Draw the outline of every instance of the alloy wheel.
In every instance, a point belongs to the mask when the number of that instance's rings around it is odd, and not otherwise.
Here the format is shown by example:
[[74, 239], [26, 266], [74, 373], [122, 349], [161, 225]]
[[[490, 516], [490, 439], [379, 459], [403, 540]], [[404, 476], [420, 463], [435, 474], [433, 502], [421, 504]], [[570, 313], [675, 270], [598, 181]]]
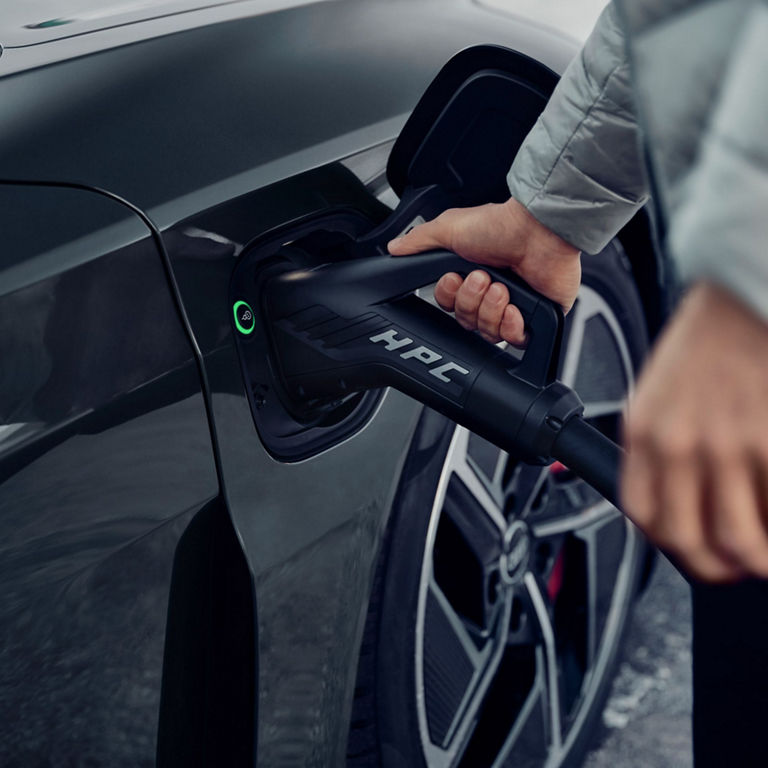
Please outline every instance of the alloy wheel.
[[[431, 510], [418, 594], [415, 652], [415, 693], [420, 739], [426, 764], [431, 767], [561, 765], [570, 751], [605, 679], [605, 670], [616, 651], [625, 612], [634, 587], [640, 540], [638, 534], [614, 507], [560, 464], [544, 467], [522, 464], [462, 427], [455, 428]], [[622, 329], [611, 307], [594, 289], [584, 285], [569, 319], [569, 333], [560, 379], [577, 389], [585, 403], [585, 416], [615, 436], [627, 391], [633, 384], [633, 365]]]

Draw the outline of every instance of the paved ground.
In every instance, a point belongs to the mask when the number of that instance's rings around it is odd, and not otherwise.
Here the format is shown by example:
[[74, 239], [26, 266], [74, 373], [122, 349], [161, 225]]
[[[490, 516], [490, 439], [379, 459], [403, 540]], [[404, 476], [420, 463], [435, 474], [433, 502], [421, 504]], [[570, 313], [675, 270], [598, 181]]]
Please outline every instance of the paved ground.
[[648, 589], [637, 604], [617, 676], [603, 716], [603, 724], [595, 735], [593, 748], [584, 763], [584, 768], [689, 768], [692, 764], [691, 743], [691, 607], [689, 593], [686, 583], [667, 561], [660, 558]]

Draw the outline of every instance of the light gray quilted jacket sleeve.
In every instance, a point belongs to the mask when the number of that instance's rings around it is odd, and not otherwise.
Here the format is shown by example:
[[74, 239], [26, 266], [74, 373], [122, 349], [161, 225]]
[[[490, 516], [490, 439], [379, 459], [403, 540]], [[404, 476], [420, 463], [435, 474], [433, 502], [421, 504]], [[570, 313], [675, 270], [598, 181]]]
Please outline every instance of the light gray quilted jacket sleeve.
[[524, 205], [535, 218], [571, 244], [588, 253], [599, 252], [647, 199], [647, 185], [640, 152], [633, 95], [623, 33], [612, 3], [605, 9], [580, 53], [567, 68], [544, 111], [526, 138], [511, 167], [507, 179], [511, 195]]
[[768, 320], [768, 90], [765, 79], [768, 72], [768, 3], [761, 2], [754, 5], [731, 49], [733, 53], [709, 126], [702, 138], [698, 159], [687, 181], [683, 201], [670, 222], [668, 245], [682, 278], [687, 282], [707, 278], [728, 288], [754, 309], [763, 319]]

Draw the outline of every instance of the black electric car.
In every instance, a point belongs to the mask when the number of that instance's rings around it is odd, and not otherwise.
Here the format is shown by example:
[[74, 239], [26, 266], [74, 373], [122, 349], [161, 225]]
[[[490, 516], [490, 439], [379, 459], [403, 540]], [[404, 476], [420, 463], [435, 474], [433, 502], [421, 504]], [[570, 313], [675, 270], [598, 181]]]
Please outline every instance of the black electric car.
[[[367, 257], [371, 239], [409, 189], [456, 178], [470, 167], [501, 175], [576, 48], [563, 34], [467, 0], [251, 0], [198, 3], [188, 1], [102, 7], [88, 1], [43, 17], [33, 9], [0, 12], [0, 265], [0, 764], [18, 766], [560, 766], [577, 760], [600, 709], [648, 553], [638, 534], [612, 506], [562, 464], [528, 464], [394, 389], [380, 388], [307, 402], [285, 390], [260, 296], [270, 290], [261, 273], [288, 259], [303, 267]], [[602, 254], [584, 258], [584, 285], [567, 322], [556, 374], [583, 399], [586, 419], [615, 437], [627, 390], [665, 311], [664, 277], [641, 213]], [[503, 71], [505, 117], [478, 124], [475, 110], [496, 111], [492, 87], [441, 122], [441, 103], [481, 72]], [[452, 131], [461, 138], [459, 154], [421, 151]], [[441, 69], [433, 95], [393, 145], [421, 96]], [[447, 195], [422, 211], [480, 200]], [[408, 299], [429, 306], [429, 288]]]

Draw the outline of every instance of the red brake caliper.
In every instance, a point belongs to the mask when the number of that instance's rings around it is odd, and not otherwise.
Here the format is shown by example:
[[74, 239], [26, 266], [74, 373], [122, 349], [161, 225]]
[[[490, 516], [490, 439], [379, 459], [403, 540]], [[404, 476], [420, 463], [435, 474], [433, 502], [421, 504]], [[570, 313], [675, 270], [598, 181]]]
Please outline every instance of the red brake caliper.
[[[551, 602], [555, 601], [562, 587], [564, 567], [564, 553], [561, 549], [556, 558], [547, 583], [547, 592]], [[567, 467], [560, 462], [557, 461], [550, 465], [549, 470], [551, 474], [558, 474], [567, 471]]]

